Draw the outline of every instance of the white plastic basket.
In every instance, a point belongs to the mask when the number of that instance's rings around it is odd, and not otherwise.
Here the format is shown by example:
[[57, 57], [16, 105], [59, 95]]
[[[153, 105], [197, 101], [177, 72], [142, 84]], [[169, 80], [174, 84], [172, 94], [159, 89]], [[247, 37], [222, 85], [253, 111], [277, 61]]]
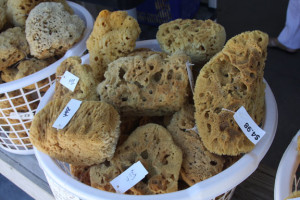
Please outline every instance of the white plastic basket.
[[[54, 63], [43, 69], [35, 73], [20, 79], [11, 82], [0, 84], [0, 94], [2, 97], [0, 100], [0, 104], [5, 105], [0, 107], [0, 147], [12, 153], [27, 155], [30, 154], [34, 154], [33, 148], [28, 136], [32, 117], [36, 111], [37, 106], [39, 103], [45, 92], [54, 82], [56, 69], [62, 61], [71, 56], [81, 56], [86, 50], [86, 42], [93, 28], [94, 20], [91, 14], [83, 7], [73, 2], [67, 2], [78, 16], [85, 22], [86, 27], [82, 39], [66, 52], [64, 56]], [[29, 90], [25, 89], [26, 86], [34, 84], [34, 89]], [[19, 110], [26, 110], [26, 113], [22, 112]]]
[[[266, 83], [265, 97], [266, 107], [266, 111], [265, 122], [263, 128], [266, 132], [265, 136], [260, 141], [251, 152], [248, 153], [241, 157], [235, 164], [218, 174], [210, 178], [196, 184], [184, 190], [171, 193], [154, 195], [129, 195], [112, 193], [99, 190], [86, 185], [78, 181], [70, 175], [69, 164], [54, 159], [43, 153], [35, 149], [36, 157], [48, 180], [54, 194], [57, 199], [73, 199], [100, 200], [167, 200], [201, 200], [218, 199], [229, 200], [231, 197], [236, 186], [242, 182], [256, 170], [260, 162], [267, 152], [274, 138], [277, 126], [278, 114], [276, 101], [268, 84]], [[159, 48], [156, 40], [149, 40], [145, 41], [137, 42], [137, 47], [146, 47], [155, 50], [159, 50]], [[37, 110], [38, 111], [44, 107], [52, 97], [54, 93], [54, 85], [47, 92], [41, 102]], [[88, 63], [88, 55], [82, 56], [82, 63]]]
[[299, 153], [297, 149], [297, 139], [299, 135], [300, 137], [300, 130], [299, 130], [292, 140], [291, 142], [284, 153], [279, 164], [277, 171], [275, 180], [274, 195], [274, 199], [277, 200], [282, 200], [286, 198], [293, 192], [296, 190], [300, 190], [297, 188], [298, 184], [299, 177], [296, 176], [296, 172], [298, 168], [300, 161], [300, 157]]

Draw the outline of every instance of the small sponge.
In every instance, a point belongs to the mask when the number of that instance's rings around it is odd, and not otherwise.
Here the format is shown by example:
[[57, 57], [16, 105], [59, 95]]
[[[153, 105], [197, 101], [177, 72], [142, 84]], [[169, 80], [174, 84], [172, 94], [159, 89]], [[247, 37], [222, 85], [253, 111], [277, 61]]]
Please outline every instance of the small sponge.
[[29, 46], [26, 40], [24, 29], [23, 29], [19, 27], [13, 27], [15, 28], [10, 28], [0, 33], [0, 69], [1, 71], [21, 60], [25, 58], [29, 53]]
[[[53, 57], [44, 60], [40, 60], [38, 59], [33, 57], [19, 62], [18, 63], [17, 67], [11, 67], [6, 69], [2, 71], [1, 77], [3, 81], [8, 82], [17, 80], [23, 78], [41, 70], [45, 68], [57, 60]], [[46, 92], [49, 87], [42, 87], [49, 83], [49, 79], [44, 79], [36, 83], [40, 89], [40, 91]], [[36, 88], [35, 84], [32, 84], [23, 88], [27, 89], [36, 89]]]
[[97, 79], [102, 82], [103, 76], [108, 64], [113, 61], [120, 57], [125, 56], [134, 49], [136, 41], [141, 31], [138, 22], [134, 18], [130, 16], [124, 11], [120, 11], [110, 12], [107, 10], [102, 10], [99, 14], [94, 24], [93, 30], [90, 36], [87, 41], [87, 49], [89, 50], [91, 67], [92, 67]]
[[190, 186], [191, 186], [210, 177], [215, 175], [223, 170], [225, 159], [220, 156], [214, 154], [209, 152], [204, 146], [197, 132], [196, 133], [193, 129], [195, 125], [194, 118], [194, 114], [195, 110], [193, 105], [186, 105], [179, 111], [174, 114], [170, 123], [167, 128], [171, 134], [174, 141], [176, 145], [180, 147], [183, 152], [183, 160], [180, 172], [182, 179]]
[[[80, 100], [87, 100], [91, 101], [93, 100], [95, 101], [99, 99], [98, 94], [97, 96], [96, 86], [97, 88], [96, 81], [94, 75], [90, 66], [86, 64], [81, 64], [81, 58], [76, 56], [72, 56], [74, 57], [70, 57], [63, 61], [57, 69], [56, 73], [57, 81], [55, 88], [54, 98], [62, 98], [60, 97], [69, 98], [74, 98]], [[79, 78], [79, 80], [73, 92], [58, 82], [66, 71], [70, 72], [71, 73]]]
[[202, 64], [206, 62], [214, 55], [222, 49], [226, 39], [226, 35], [224, 27], [217, 23], [210, 20], [206, 20], [186, 19], [178, 19], [173, 21], [160, 25], [156, 37], [160, 45], [161, 49], [169, 54], [174, 53], [178, 51], [182, 51], [191, 57], [193, 63], [198, 63]]
[[158, 194], [173, 192], [178, 190], [179, 171], [182, 163], [182, 152], [179, 147], [175, 145], [169, 132], [163, 127], [159, 125], [150, 123], [146, 125], [138, 127], [135, 131], [132, 132], [128, 138], [122, 145], [118, 147], [111, 162], [107, 162], [91, 167], [90, 172], [91, 186], [103, 190], [114, 192], [114, 191], [109, 182], [132, 165], [138, 161], [140, 161], [148, 172], [147, 176], [133, 187], [132, 187], [128, 193], [137, 195]]

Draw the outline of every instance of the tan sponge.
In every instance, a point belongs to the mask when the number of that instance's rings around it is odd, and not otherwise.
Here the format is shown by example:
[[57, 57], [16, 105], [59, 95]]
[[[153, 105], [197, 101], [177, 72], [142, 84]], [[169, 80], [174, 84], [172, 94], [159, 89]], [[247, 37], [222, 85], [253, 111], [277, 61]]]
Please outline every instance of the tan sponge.
[[40, 3], [45, 2], [59, 2], [63, 4], [66, 9], [67, 10], [71, 13], [73, 13], [73, 11], [70, 6], [69, 6], [65, 0], [18, 0], [7, 0], [7, 15], [9, 22], [15, 26], [24, 27], [25, 27], [25, 23], [28, 16], [31, 10]]
[[[67, 98], [65, 97], [74, 98], [80, 100], [97, 100], [100, 98], [97, 96], [96, 87], [97, 87], [95, 78], [91, 68], [88, 64], [81, 64], [81, 58], [77, 56], [73, 56], [68, 58], [62, 62], [56, 71], [57, 82], [55, 86], [55, 89], [54, 98]], [[79, 78], [79, 80], [73, 92], [66, 87], [61, 84], [59, 82], [66, 71], [67, 71]]]
[[193, 63], [206, 63], [209, 59], [223, 48], [226, 38], [225, 30], [223, 26], [213, 21], [209, 20], [183, 19], [178, 19], [173, 21], [160, 25], [156, 37], [160, 45], [161, 49], [169, 54], [174, 53], [178, 51], [182, 51], [191, 57]]
[[85, 28], [85, 23], [80, 17], [76, 15], [72, 15], [67, 11], [61, 3], [49, 2], [45, 2], [39, 4], [31, 10], [27, 19], [26, 20], [25, 33], [26, 31], [26, 38], [29, 44], [30, 48], [30, 54], [37, 58], [42, 59], [48, 58], [56, 55], [61, 56], [70, 48], [77, 42], [80, 40]]
[[163, 53], [152, 53], [141, 51], [141, 55], [137, 53], [133, 56], [124, 57], [120, 58], [109, 64], [109, 67], [105, 74], [105, 80], [99, 84], [97, 90], [101, 100], [113, 105], [123, 113], [130, 115], [149, 116], [161, 116], [167, 114], [171, 114], [179, 110], [187, 100], [189, 90], [188, 77], [186, 69], [186, 62], [189, 61], [189, 57], [182, 53], [178, 53], [168, 57]]
[[138, 183], [130, 189], [129, 194], [141, 195], [152, 194], [159, 194], [163, 193], [174, 192], [178, 190], [179, 171], [181, 167], [182, 159], [182, 151], [175, 145], [169, 132], [163, 127], [159, 125], [150, 123], [146, 125], [138, 127], [135, 131], [133, 131], [125, 142], [117, 148], [114, 158], [112, 159], [110, 163], [105, 163], [91, 167], [90, 172], [91, 185], [97, 188], [113, 192], [114, 191], [109, 182], [132, 165], [139, 160], [148, 172], [144, 180]]
[[193, 105], [186, 105], [179, 111], [174, 114], [170, 123], [167, 128], [171, 134], [174, 141], [176, 145], [180, 147], [183, 153], [183, 160], [180, 172], [182, 179], [190, 186], [213, 176], [222, 171], [225, 161], [222, 157], [209, 152], [204, 146], [197, 132], [193, 129], [195, 125], [194, 116], [195, 109]]
[[7, 22], [6, 6], [6, 0], [0, 0], [0, 30], [2, 30]]
[[87, 48], [89, 51], [90, 57], [90, 63], [96, 76], [99, 81], [103, 80], [103, 76], [108, 64], [113, 61], [120, 57], [125, 56], [134, 49], [136, 41], [141, 31], [138, 22], [132, 17], [128, 15], [126, 11], [119, 11], [111, 12], [107, 10], [102, 10], [99, 14], [94, 24], [93, 30], [90, 36], [87, 41]]
[[265, 91], [265, 84], [263, 81], [264, 70], [267, 53], [268, 35], [260, 31], [251, 31], [242, 33], [230, 39], [226, 44], [223, 50], [211, 59], [201, 70], [196, 82], [195, 87], [194, 99], [196, 111], [195, 116], [197, 127], [202, 140], [205, 146], [210, 151], [222, 155], [237, 155], [248, 152], [254, 148], [254, 144], [250, 142], [243, 132], [239, 128], [233, 117], [234, 112], [238, 110], [243, 105], [252, 118], [258, 125], [262, 125], [265, 114]]
[[56, 159], [76, 165], [89, 165], [98, 164], [113, 157], [119, 136], [119, 132], [120, 118], [118, 113], [111, 105], [98, 101], [83, 101], [80, 107], [67, 125], [62, 129], [57, 129], [52, 127], [57, 118], [69, 101], [69, 99], [54, 99], [47, 104], [42, 110], [35, 115], [30, 130], [30, 139], [32, 143], [38, 150], [43, 152]]
[[19, 61], [23, 59], [30, 53], [29, 48], [29, 46], [26, 40], [25, 33], [24, 29], [23, 29], [19, 27], [13, 27], [15, 28], [10, 28], [0, 33], [0, 69], [1, 71], [5, 69]]
[[[46, 59], [42, 60], [32, 57], [34, 58], [29, 58], [21, 61], [11, 67], [8, 68], [2, 71], [1, 76], [2, 80], [6, 82], [14, 81], [28, 76], [37, 72], [47, 67], [56, 61], [57, 60], [53, 57]], [[36, 83], [40, 89], [39, 90], [43, 92], [46, 92], [49, 87], [42, 87], [49, 83], [49, 79], [44, 79]], [[23, 88], [28, 89], [36, 89], [36, 88], [35, 84], [31, 84]]]

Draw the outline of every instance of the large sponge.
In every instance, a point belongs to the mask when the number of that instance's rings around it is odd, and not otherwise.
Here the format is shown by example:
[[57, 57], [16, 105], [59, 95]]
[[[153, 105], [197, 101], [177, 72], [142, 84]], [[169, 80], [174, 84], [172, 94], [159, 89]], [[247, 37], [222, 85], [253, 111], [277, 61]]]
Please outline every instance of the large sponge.
[[76, 165], [89, 165], [98, 164], [113, 157], [119, 136], [119, 132], [120, 118], [118, 113], [111, 105], [98, 101], [83, 101], [80, 107], [67, 125], [62, 129], [57, 129], [52, 127], [57, 118], [69, 101], [69, 99], [53, 99], [39, 112], [34, 117], [30, 130], [30, 139], [32, 143], [38, 150], [43, 152], [56, 159]]
[[109, 67], [105, 74], [105, 80], [98, 85], [97, 91], [100, 96], [101, 100], [113, 105], [122, 113], [130, 115], [145, 116], [160, 116], [173, 113], [177, 111], [187, 102], [189, 89], [188, 78], [186, 67], [186, 63], [190, 58], [183, 53], [174, 54], [168, 57], [163, 53], [153, 53], [141, 51], [140, 54], [135, 54], [135, 56], [122, 57], [109, 64]]
[[237, 111], [243, 105], [254, 121], [259, 125], [262, 123], [265, 115], [264, 102], [265, 92], [264, 94], [265, 85], [263, 81], [263, 75], [266, 57], [267, 53], [268, 35], [260, 31], [251, 31], [242, 33], [230, 39], [226, 44], [223, 50], [211, 59], [201, 70], [196, 82], [195, 88], [194, 99], [196, 111], [195, 116], [197, 127], [202, 140], [205, 146], [210, 151], [222, 155], [237, 155], [248, 152], [254, 148], [254, 144], [250, 142], [238, 126], [233, 117], [233, 112]]

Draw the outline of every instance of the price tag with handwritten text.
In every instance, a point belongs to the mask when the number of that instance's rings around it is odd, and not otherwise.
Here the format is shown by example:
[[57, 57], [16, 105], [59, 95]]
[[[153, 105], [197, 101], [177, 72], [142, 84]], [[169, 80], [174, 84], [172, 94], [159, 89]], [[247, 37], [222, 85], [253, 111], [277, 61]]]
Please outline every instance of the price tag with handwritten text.
[[233, 116], [235, 120], [243, 132], [247, 137], [250, 141], [256, 145], [260, 139], [264, 136], [265, 132], [265, 131], [258, 126], [253, 120], [249, 114], [247, 113], [246, 109], [242, 106], [237, 110]]
[[61, 78], [60, 81], [60, 83], [73, 92], [74, 91], [77, 84], [79, 80], [79, 78], [68, 71], [65, 71], [65, 72]]
[[62, 129], [67, 125], [79, 108], [82, 102], [82, 101], [77, 100], [75, 99], [71, 99], [60, 114], [54, 123], [52, 127], [53, 127], [57, 129]]
[[140, 161], [138, 161], [114, 179], [110, 182], [112, 186], [113, 186], [117, 193], [124, 193], [129, 189], [135, 185], [145, 177], [148, 173], [148, 172], [144, 167]]

